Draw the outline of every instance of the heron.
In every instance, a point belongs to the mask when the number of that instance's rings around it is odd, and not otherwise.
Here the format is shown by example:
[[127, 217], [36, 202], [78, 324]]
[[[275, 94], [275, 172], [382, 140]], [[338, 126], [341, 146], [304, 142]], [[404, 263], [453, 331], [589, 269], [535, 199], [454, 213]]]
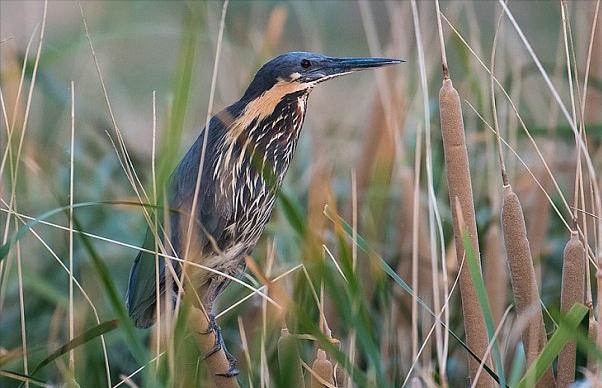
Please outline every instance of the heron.
[[[307, 110], [308, 97], [316, 85], [339, 76], [362, 70], [398, 64], [404, 61], [396, 59], [367, 57], [333, 57], [307, 52], [289, 52], [271, 59], [260, 68], [240, 99], [212, 117], [170, 176], [167, 187], [169, 214], [166, 218], [170, 227], [164, 242], [173, 255], [202, 265], [216, 272], [198, 269], [182, 271], [185, 264], [173, 262], [173, 271], [181, 280], [187, 282], [198, 297], [198, 302], [209, 315], [210, 329], [215, 333], [216, 343], [210, 354], [225, 347], [219, 326], [215, 322], [214, 303], [219, 294], [227, 287], [233, 277], [240, 277], [245, 269], [245, 257], [251, 253], [271, 216], [275, 201], [293, 157]], [[130, 274], [126, 300], [128, 312], [136, 327], [147, 328], [153, 325], [157, 318], [157, 295], [169, 295], [175, 303], [181, 282], [166, 282], [168, 270], [164, 257], [155, 260], [155, 254], [150, 252], [155, 246], [156, 236], [148, 230], [144, 245], [150, 249], [140, 251], [134, 261]], [[222, 376], [235, 376], [238, 372], [235, 358], [226, 351], [230, 367]], [[191, 224], [194, 232], [187, 233]], [[185, 271], [187, 279], [181, 279]]]

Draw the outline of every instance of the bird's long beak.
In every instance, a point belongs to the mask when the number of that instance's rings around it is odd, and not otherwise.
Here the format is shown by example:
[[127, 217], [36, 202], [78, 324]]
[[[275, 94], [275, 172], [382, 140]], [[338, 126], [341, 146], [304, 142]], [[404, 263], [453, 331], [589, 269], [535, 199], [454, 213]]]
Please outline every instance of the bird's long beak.
[[404, 60], [385, 58], [363, 57], [353, 57], [351, 58], [328, 58], [333, 62], [331, 66], [338, 70], [343, 72], [350, 71], [356, 71], [365, 69], [385, 66], [399, 64], [405, 61]]
[[344, 58], [328, 57], [320, 64], [321, 66], [313, 72], [314, 81], [321, 82], [342, 75], [362, 70], [399, 64], [406, 61], [397, 59], [365, 57], [350, 57]]

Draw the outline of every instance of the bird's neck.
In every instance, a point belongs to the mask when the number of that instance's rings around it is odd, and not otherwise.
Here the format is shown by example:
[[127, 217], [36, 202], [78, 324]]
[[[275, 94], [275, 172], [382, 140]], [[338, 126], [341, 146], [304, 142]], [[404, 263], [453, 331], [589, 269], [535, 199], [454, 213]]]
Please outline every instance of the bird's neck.
[[283, 81], [278, 81], [273, 86], [259, 94], [249, 97], [246, 93], [242, 100], [244, 107], [241, 112], [230, 127], [230, 134], [232, 138], [237, 138], [240, 134], [248, 129], [254, 121], [260, 122], [278, 115], [282, 109], [290, 105], [295, 105], [298, 97], [303, 96], [303, 114], [304, 114], [306, 98], [313, 86], [308, 83], [303, 83]]
[[308, 93], [307, 89], [286, 88], [282, 85], [282, 89], [272, 90], [272, 94], [267, 95], [248, 103], [237, 116], [233, 117], [224, 135], [223, 150], [218, 158], [215, 173], [215, 177], [221, 176], [221, 185], [224, 192], [243, 188], [232, 187], [232, 182], [256, 181], [259, 177], [273, 190], [278, 189], [290, 164], [305, 116]]

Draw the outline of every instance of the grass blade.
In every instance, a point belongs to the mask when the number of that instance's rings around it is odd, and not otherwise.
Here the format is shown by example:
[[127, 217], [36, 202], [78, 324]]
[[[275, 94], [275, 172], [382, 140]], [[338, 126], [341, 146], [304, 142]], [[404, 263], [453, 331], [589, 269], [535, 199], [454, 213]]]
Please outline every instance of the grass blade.
[[34, 378], [28, 375], [16, 372], [4, 370], [0, 370], [0, 376], [3, 376], [14, 379], [14, 380], [23, 381], [23, 383], [30, 383], [37, 386], [47, 387], [51, 387], [52, 386], [40, 380]]
[[125, 201], [92, 201], [90, 202], [85, 202], [74, 204], [71, 206], [58, 207], [48, 211], [19, 228], [4, 245], [0, 246], [0, 262], [5, 259], [13, 245], [27, 234], [27, 232], [39, 223], [46, 220], [55, 215], [69, 210], [71, 208], [82, 208], [98, 206], [122, 205], [148, 207], [161, 209], [162, 207], [145, 204], [141, 204], [137, 202]]
[[[357, 232], [355, 242], [360, 249], [371, 256], [378, 258], [382, 268], [388, 276], [392, 278], [401, 288], [411, 296], [414, 296], [414, 291], [407, 282], [405, 282], [385, 260], [385, 259], [372, 249], [364, 238]], [[427, 304], [416, 294], [416, 299], [418, 303], [422, 307], [441, 325], [446, 329], [449, 333], [469, 354], [479, 365], [482, 360], [471, 348], [441, 320], [437, 316]], [[343, 229], [349, 238], [354, 238], [353, 228], [348, 223], [337, 214], [332, 213], [327, 206], [324, 211], [325, 215], [335, 224]], [[499, 384], [500, 380], [495, 372], [485, 364], [483, 369]]]
[[63, 345], [38, 364], [31, 374], [32, 376], [42, 368], [61, 356], [90, 341], [102, 335], [115, 329], [119, 326], [119, 320], [109, 320], [111, 321], [106, 321], [89, 329], [80, 335], [75, 337], [71, 340]]
[[306, 236], [306, 227], [307, 223], [300, 208], [300, 205], [294, 201], [291, 197], [284, 193], [284, 191], [280, 191], [278, 197], [282, 206], [282, 209], [287, 220], [291, 225], [295, 231], [301, 237]]
[[574, 304], [569, 311], [560, 322], [559, 326], [537, 359], [532, 363], [519, 383], [517, 388], [527, 388], [537, 381], [543, 376], [547, 369], [551, 367], [554, 360], [567, 343], [572, 339], [576, 337], [576, 332], [581, 322], [588, 313], [588, 308], [581, 304]]
[[502, 359], [499, 347], [498, 340], [494, 338], [495, 328], [491, 308], [480, 268], [477, 262], [470, 238], [467, 232], [464, 230], [462, 234], [463, 238], [464, 247], [466, 254], [466, 258], [479, 303], [483, 314], [489, 340], [490, 341], [495, 341], [493, 348], [493, 356], [499, 378], [500, 385], [505, 387], [505, 376]]
[[[121, 297], [113, 281], [108, 268], [96, 251], [88, 236], [79, 233], [80, 237], [93, 262], [93, 266], [100, 278], [102, 284], [114, 311], [117, 315], [122, 324], [125, 340], [130, 345], [130, 350], [139, 363], [146, 363], [146, 352], [142, 346], [135, 331], [133, 324], [129, 317]], [[72, 216], [74, 224], [78, 230], [82, 230], [81, 225], [76, 217]]]

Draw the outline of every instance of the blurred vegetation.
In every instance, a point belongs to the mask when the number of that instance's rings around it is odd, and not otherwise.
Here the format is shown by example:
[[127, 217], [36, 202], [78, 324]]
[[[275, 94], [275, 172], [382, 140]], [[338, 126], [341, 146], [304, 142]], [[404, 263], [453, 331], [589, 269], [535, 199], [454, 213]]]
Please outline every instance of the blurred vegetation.
[[[409, 2], [285, 1], [231, 1], [227, 10], [223, 45], [218, 68], [213, 114], [238, 99], [261, 63], [285, 51], [314, 51], [336, 56], [387, 56], [407, 59], [407, 64], [390, 69], [348, 76], [319, 87], [311, 94], [304, 129], [278, 205], [242, 280], [267, 293], [284, 307], [281, 311], [256, 294], [218, 318], [230, 351], [237, 355], [241, 386], [290, 386], [293, 374], [279, 366], [278, 342], [283, 326], [294, 335], [302, 361], [310, 367], [320, 347], [337, 366], [336, 377], [351, 376], [354, 386], [402, 386], [410, 370], [426, 386], [466, 386], [468, 370], [461, 303], [454, 285], [457, 274], [437, 99], [442, 79], [435, 2], [417, 2], [428, 90], [421, 90], [416, 34]], [[76, 1], [49, 1], [44, 35], [29, 112], [26, 101], [33, 79], [44, 5], [41, 1], [0, 1], [0, 84], [6, 115], [1, 119], [0, 147], [5, 166], [0, 179], [0, 220], [3, 247], [0, 274], [0, 368], [50, 384], [73, 380], [81, 387], [114, 386], [144, 365], [148, 366], [130, 380], [141, 386], [201, 386], [206, 378], [202, 360], [182, 320], [157, 363], [153, 330], [137, 330], [125, 319], [123, 302], [130, 267], [147, 226], [139, 202], [119, 160], [118, 139], [104, 97]], [[168, 174], [205, 124], [222, 2], [183, 1], [81, 1], [113, 112], [136, 173], [148, 193], [152, 193], [152, 95], [156, 92], [158, 188], [164, 187]], [[563, 248], [570, 235], [564, 224], [572, 217], [562, 198], [572, 204], [577, 154], [573, 132], [512, 26], [505, 20], [500, 29], [495, 73], [539, 147], [561, 191], [556, 190], [510, 105], [499, 90], [497, 111], [502, 135], [520, 158], [504, 147], [510, 180], [523, 204], [548, 332], [554, 331], [559, 307]], [[470, 105], [492, 126], [489, 75], [458, 36], [444, 23], [449, 68], [462, 100], [480, 241], [499, 217], [502, 187], [493, 135]], [[510, 2], [510, 8], [568, 107], [571, 100], [559, 2]], [[441, 1], [441, 10], [487, 67], [500, 6], [497, 2]], [[57, 262], [69, 263], [69, 236], [69, 222], [71, 81], [75, 84], [74, 190], [74, 229], [87, 232], [74, 234], [74, 274], [97, 310], [100, 325], [79, 289], [74, 289], [76, 346], [74, 376], [69, 375], [67, 347], [50, 357], [69, 340], [69, 273]], [[599, 25], [592, 50], [586, 105], [581, 118], [595, 171], [602, 172], [602, 29]], [[568, 3], [575, 68], [582, 94], [595, 2]], [[515, 313], [512, 309], [500, 332], [507, 382], [516, 383], [525, 373]], [[586, 190], [578, 221], [589, 232], [583, 242], [591, 248], [590, 287], [585, 302], [596, 305], [594, 255], [602, 245], [596, 234], [600, 217]], [[433, 252], [428, 212], [427, 153], [431, 157], [433, 190], [441, 217], [444, 247]], [[433, 287], [451, 293], [443, 340], [433, 335]], [[418, 341], [424, 350], [413, 367], [411, 330], [412, 292], [421, 298]], [[219, 298], [219, 311], [224, 311], [250, 293], [248, 289], [233, 283]], [[428, 120], [431, 130], [430, 144], [416, 160], [418, 132], [423, 134]], [[420, 172], [418, 230], [413, 226], [415, 172]], [[107, 382], [100, 333], [104, 332], [111, 382]], [[438, 276], [445, 270], [449, 282], [433, 285], [432, 254]], [[1, 374], [1, 387], [20, 386], [15, 376]], [[446, 343], [444, 382], [436, 352]], [[418, 248], [418, 278], [412, 278], [412, 249]], [[533, 178], [537, 178], [561, 214], [555, 213]], [[514, 304], [508, 281], [501, 308]], [[26, 335], [28, 372], [24, 368], [22, 324]], [[21, 96], [16, 103], [23, 63], [25, 67]], [[7, 216], [10, 202], [21, 217]], [[581, 352], [577, 364], [585, 367], [588, 358]], [[22, 151], [18, 159], [19, 140], [24, 130]], [[428, 94], [426, 120], [422, 99]], [[585, 176], [585, 185], [601, 185]], [[286, 273], [278, 282], [264, 283]], [[306, 382], [312, 376], [304, 367]], [[531, 237], [543, 233], [537, 243]]]

